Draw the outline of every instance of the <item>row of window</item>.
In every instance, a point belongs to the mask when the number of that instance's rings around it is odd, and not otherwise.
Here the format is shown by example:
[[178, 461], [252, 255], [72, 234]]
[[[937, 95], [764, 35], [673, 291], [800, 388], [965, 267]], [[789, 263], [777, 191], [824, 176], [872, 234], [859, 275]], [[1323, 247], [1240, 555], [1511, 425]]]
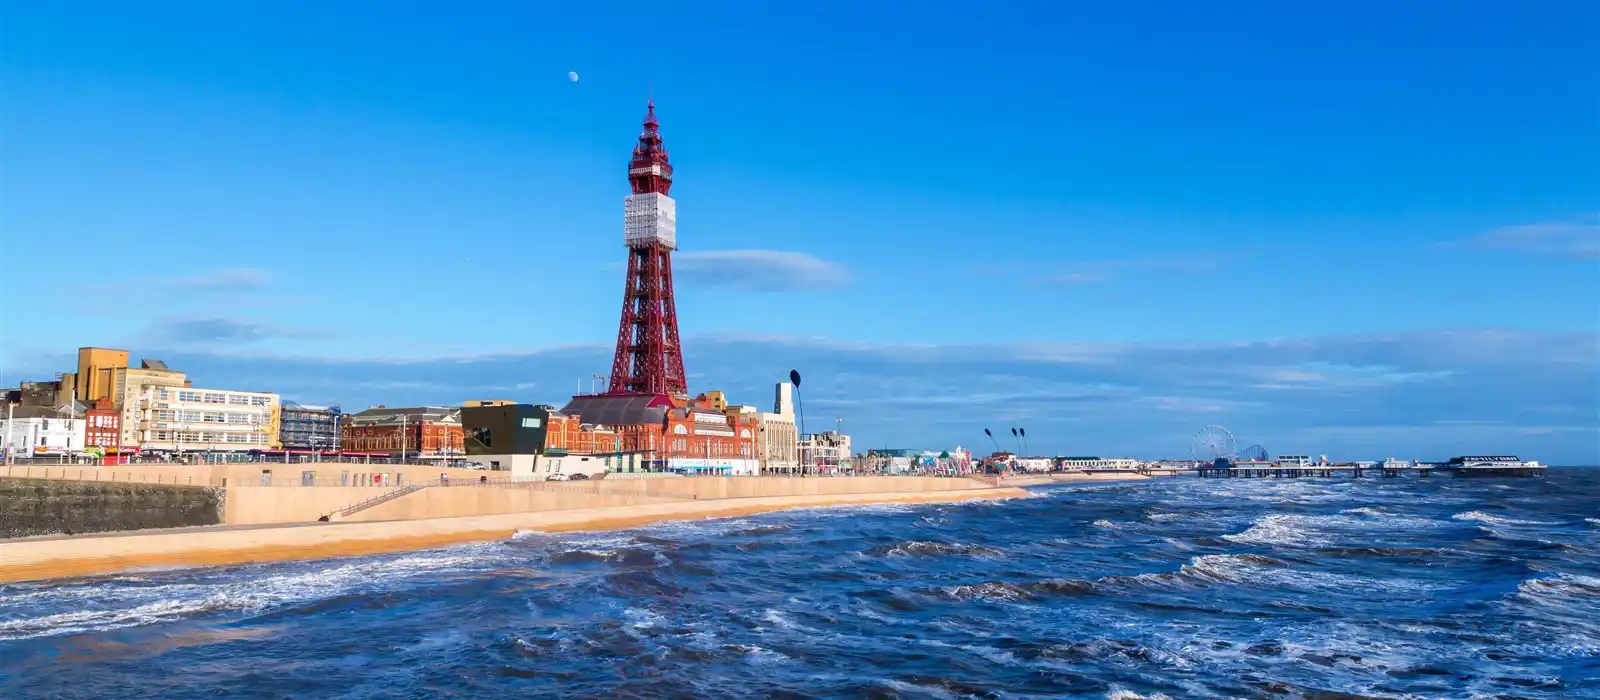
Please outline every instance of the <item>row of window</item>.
[[195, 431], [171, 431], [160, 430], [152, 432], [152, 440], [156, 442], [203, 443], [213, 444], [218, 443], [245, 444], [264, 444], [268, 442], [265, 436], [258, 433], [230, 433]]
[[[271, 404], [270, 398], [263, 396], [252, 396], [211, 392], [202, 392], [183, 390], [179, 390], [175, 392], [178, 401], [197, 403], [224, 404], [246, 406], [267, 406]], [[164, 399], [170, 399], [172, 392], [167, 389], [159, 389], [157, 398]]]
[[[717, 425], [714, 427], [704, 429], [704, 434], [732, 436], [732, 431], [721, 425]], [[677, 435], [681, 435], [692, 434], [696, 431], [684, 424], [674, 424], [672, 432]], [[748, 438], [752, 435], [748, 429], [741, 429], [738, 433], [739, 438]]]
[[[714, 457], [731, 457], [737, 455], [748, 459], [751, 455], [751, 446], [747, 443], [741, 443], [736, 450], [726, 442], [718, 441], [711, 441], [707, 447], [707, 456]], [[671, 452], [681, 455], [689, 451], [686, 438], [676, 438], [671, 443]], [[693, 456], [702, 456], [698, 454]]]
[[259, 425], [266, 422], [266, 416], [260, 414], [246, 413], [159, 410], [155, 412], [157, 420], [193, 423], [222, 423], [244, 425]]

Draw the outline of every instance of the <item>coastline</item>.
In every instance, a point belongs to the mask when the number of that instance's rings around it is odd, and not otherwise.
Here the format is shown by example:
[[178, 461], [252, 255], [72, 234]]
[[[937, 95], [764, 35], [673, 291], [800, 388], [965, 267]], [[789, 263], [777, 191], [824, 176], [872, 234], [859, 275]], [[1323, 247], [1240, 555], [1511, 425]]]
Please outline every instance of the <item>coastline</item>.
[[76, 536], [53, 536], [0, 541], [0, 583], [46, 580], [157, 568], [177, 568], [368, 555], [510, 538], [519, 531], [557, 532], [626, 530], [662, 521], [733, 517], [797, 508], [890, 503], [955, 502], [976, 499], [1004, 499], [1032, 496], [1027, 490], [1008, 484], [993, 487], [951, 491], [873, 493], [714, 499], [642, 505], [543, 511], [498, 515], [388, 521], [193, 528], [178, 532], [155, 530]]

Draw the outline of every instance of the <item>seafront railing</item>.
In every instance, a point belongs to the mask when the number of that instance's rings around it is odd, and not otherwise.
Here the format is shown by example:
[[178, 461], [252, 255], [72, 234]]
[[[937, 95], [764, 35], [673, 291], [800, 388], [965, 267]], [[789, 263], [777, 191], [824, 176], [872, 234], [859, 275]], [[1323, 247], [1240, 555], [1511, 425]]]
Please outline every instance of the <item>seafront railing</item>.
[[159, 472], [141, 471], [136, 468], [110, 469], [68, 464], [50, 466], [8, 465], [0, 475], [11, 478], [26, 478], [94, 482], [139, 483], [190, 486], [213, 486], [209, 474], [198, 475], [192, 474], [177, 475]]

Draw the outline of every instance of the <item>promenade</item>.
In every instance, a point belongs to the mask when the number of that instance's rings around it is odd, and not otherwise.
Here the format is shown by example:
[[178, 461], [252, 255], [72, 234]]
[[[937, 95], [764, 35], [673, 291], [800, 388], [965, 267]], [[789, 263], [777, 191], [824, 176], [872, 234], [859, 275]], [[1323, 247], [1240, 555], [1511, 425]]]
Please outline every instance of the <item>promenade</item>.
[[[170, 467], [165, 470], [214, 470], [145, 474], [164, 483], [198, 481], [226, 491], [228, 518], [219, 526], [31, 537], [0, 541], [0, 582], [46, 579], [163, 567], [200, 566], [361, 555], [509, 538], [519, 531], [561, 532], [627, 529], [661, 521], [740, 516], [786, 509], [883, 503], [952, 502], [973, 499], [1003, 499], [1029, 496], [1024, 486], [1064, 481], [1142, 478], [1137, 475], [1064, 475], [1016, 478], [892, 476], [836, 477], [681, 477], [563, 482], [483, 483], [474, 478], [427, 479], [416, 473], [401, 487], [340, 486], [335, 478], [318, 479], [316, 465], [293, 465], [306, 473], [307, 486], [235, 485], [237, 467]], [[48, 475], [30, 470], [29, 478], [81, 481], [111, 474], [82, 474], [69, 470]], [[366, 500], [382, 502], [341, 514]], [[371, 494], [391, 494], [376, 500]]]

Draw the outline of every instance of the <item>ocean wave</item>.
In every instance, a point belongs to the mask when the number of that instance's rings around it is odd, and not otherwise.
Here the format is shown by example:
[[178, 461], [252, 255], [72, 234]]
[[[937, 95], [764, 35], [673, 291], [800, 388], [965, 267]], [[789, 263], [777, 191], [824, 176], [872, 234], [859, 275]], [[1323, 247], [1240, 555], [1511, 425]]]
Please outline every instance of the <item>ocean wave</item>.
[[1487, 513], [1480, 511], [1474, 510], [1451, 515], [1452, 520], [1475, 522], [1504, 526], [1529, 525], [1559, 525], [1559, 522], [1529, 520], [1508, 518]]
[[220, 611], [252, 613], [296, 603], [378, 591], [397, 582], [442, 571], [452, 571], [483, 565], [492, 560], [482, 555], [483, 545], [469, 545], [430, 553], [379, 561], [341, 560], [334, 566], [319, 561], [320, 568], [259, 576], [253, 567], [230, 570], [214, 581], [131, 587], [100, 585], [84, 587], [61, 586], [41, 591], [49, 601], [46, 607], [81, 609], [0, 621], [0, 641], [110, 630], [172, 621]]
[[981, 545], [913, 540], [890, 545], [880, 546], [866, 550], [864, 554], [875, 556], [950, 556], [954, 555], [973, 556], [999, 556], [1004, 553], [999, 550]]
[[1518, 586], [1519, 594], [1545, 600], [1566, 599], [1600, 599], [1600, 578], [1566, 573], [1558, 573], [1553, 576], [1535, 578], [1523, 581]]
[[1372, 530], [1403, 529], [1409, 531], [1445, 527], [1447, 523], [1432, 519], [1368, 513], [1356, 514], [1347, 512], [1335, 515], [1268, 514], [1254, 521], [1248, 529], [1239, 533], [1223, 535], [1223, 539], [1244, 544], [1308, 548], [1321, 548], [1340, 546], [1340, 536], [1346, 539], [1366, 539]]
[[936, 592], [941, 595], [958, 600], [977, 600], [1011, 602], [1034, 599], [1034, 595], [1027, 587], [1002, 581], [988, 581], [975, 584], [963, 584], [944, 587]]
[[576, 564], [601, 562], [624, 565], [670, 564], [669, 560], [661, 552], [639, 548], [621, 547], [614, 549], [578, 549], [561, 551], [550, 556], [547, 562], [553, 565]]
[[1584, 521], [1593, 525], [1600, 526], [1600, 518], [1585, 518]]
[[1358, 507], [1341, 511], [1340, 513], [1364, 515], [1376, 517], [1386, 517], [1392, 514], [1379, 508], [1369, 507]]
[[1106, 696], [1107, 700], [1171, 700], [1170, 696], [1163, 693], [1154, 693], [1150, 695], [1142, 695], [1136, 692], [1130, 690], [1114, 687]]
[[1331, 546], [1335, 543], [1326, 533], [1327, 529], [1345, 527], [1360, 526], [1361, 520], [1347, 516], [1318, 516], [1271, 514], [1258, 519], [1245, 532], [1223, 535], [1223, 539], [1244, 544], [1267, 545], [1298, 547], [1322, 547]]
[[1317, 553], [1331, 556], [1346, 557], [1432, 557], [1448, 554], [1443, 550], [1421, 547], [1378, 547], [1331, 547], [1316, 549]]

